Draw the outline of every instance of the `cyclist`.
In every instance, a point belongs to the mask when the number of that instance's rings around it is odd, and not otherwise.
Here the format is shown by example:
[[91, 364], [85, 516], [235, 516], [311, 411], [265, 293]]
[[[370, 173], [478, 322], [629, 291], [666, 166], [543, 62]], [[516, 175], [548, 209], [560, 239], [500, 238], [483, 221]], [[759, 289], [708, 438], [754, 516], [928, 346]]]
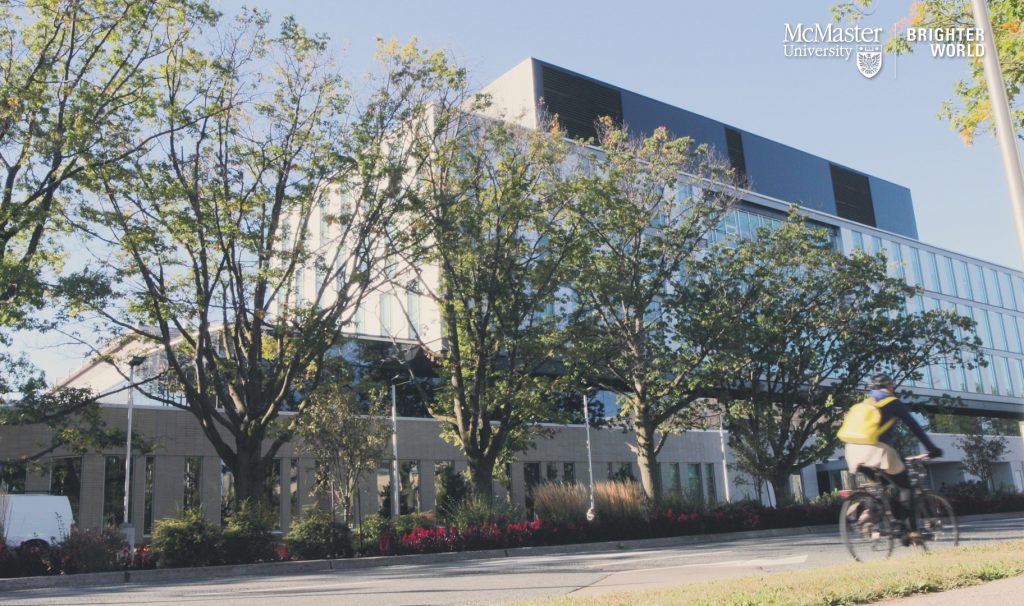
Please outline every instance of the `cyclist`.
[[[861, 472], [870, 479], [874, 479], [875, 471], [885, 474], [899, 490], [899, 508], [903, 510], [895, 512], [898, 518], [906, 518], [908, 532], [904, 539], [905, 543], [917, 542], [921, 536], [916, 526], [914, 512], [913, 492], [905, 463], [894, 446], [896, 420], [902, 421], [914, 434], [927, 450], [930, 458], [939, 458], [944, 453], [932, 441], [912, 416], [907, 406], [894, 396], [894, 385], [890, 376], [880, 373], [872, 376], [868, 382], [869, 395], [876, 403], [891, 399], [879, 408], [881, 415], [880, 427], [886, 427], [876, 444], [845, 444], [845, 455], [850, 473]], [[870, 512], [864, 511], [861, 516], [870, 516]], [[861, 518], [860, 522], [871, 521]]]

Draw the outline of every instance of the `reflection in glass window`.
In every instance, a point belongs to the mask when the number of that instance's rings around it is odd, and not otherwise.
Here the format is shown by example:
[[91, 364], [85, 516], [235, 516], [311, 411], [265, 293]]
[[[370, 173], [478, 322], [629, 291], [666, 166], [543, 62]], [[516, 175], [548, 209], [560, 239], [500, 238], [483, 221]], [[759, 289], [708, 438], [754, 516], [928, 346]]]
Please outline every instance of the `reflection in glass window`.
[[908, 247], [910, 255], [911, 283], [916, 286], [921, 287], [924, 285], [923, 271], [920, 256], [920, 251], [916, 248]]
[[968, 266], [966, 262], [962, 260], [957, 260], [955, 264], [956, 266], [956, 277], [957, 289], [960, 296], [967, 299], [974, 299], [974, 294], [972, 289], [968, 271]]
[[940, 278], [941, 292], [947, 295], [958, 296], [953, 266], [952, 259], [946, 256], [941, 256], [941, 269]]
[[987, 367], [988, 371], [989, 387], [988, 392], [997, 396], [1000, 392], [999, 372], [997, 369], [997, 365], [993, 356], [986, 356], [988, 363]]
[[985, 282], [989, 298], [990, 298], [990, 303], [997, 306], [1003, 306], [1002, 298], [1000, 294], [996, 272], [990, 268], [985, 268], [984, 273]]
[[930, 251], [924, 251], [925, 262], [924, 285], [926, 289], [936, 292], [941, 292], [939, 280], [939, 274], [936, 255]]
[[[120, 526], [124, 521], [124, 486], [125, 460], [124, 456], [107, 456], [105, 459], [103, 505], [103, 525], [108, 526]], [[132, 472], [134, 476], [135, 469], [133, 464]]]
[[1014, 275], [1012, 278], [1013, 288], [1016, 305], [1016, 309], [1019, 311], [1024, 311], [1024, 278]]
[[989, 301], [982, 268], [974, 264], [970, 265], [971, 285], [977, 301], [984, 303], [988, 303]]
[[1016, 309], [1016, 305], [1015, 296], [1013, 291], [1009, 274], [1002, 272], [998, 272], [998, 278], [1001, 294], [1004, 306], [1009, 309]]
[[863, 235], [859, 232], [855, 230], [851, 230], [851, 240], [852, 248], [856, 250], [864, 251]]
[[973, 309], [972, 307], [973, 316], [977, 324], [977, 329], [978, 335], [982, 340], [984, 346], [991, 347], [993, 346], [993, 339], [991, 329], [989, 322], [988, 315], [984, 309]]
[[906, 270], [901, 245], [894, 242], [889, 242], [887, 245], [888, 253], [890, 260], [890, 264], [894, 277], [905, 279], [906, 275]]
[[184, 491], [182, 509], [195, 509], [201, 506], [201, 485], [202, 480], [201, 473], [201, 457], [185, 457], [184, 486]]
[[993, 337], [993, 347], [996, 349], [1007, 350], [1006, 336], [1004, 332], [1004, 328], [1002, 318], [1002, 314], [989, 310], [988, 312], [989, 322]]
[[79, 515], [79, 507], [81, 491], [81, 475], [82, 461], [81, 457], [58, 458], [51, 463], [50, 472], [50, 485], [49, 494], [54, 495], [67, 496], [71, 506], [73, 518], [77, 522], [81, 522]]
[[1024, 397], [1024, 359], [1015, 359], [1010, 361], [1011, 363], [1011, 368], [1014, 379], [1014, 383], [1016, 391], [1015, 395], [1019, 397]]
[[876, 255], [883, 250], [882, 239], [876, 236], [871, 236], [870, 240], [871, 244], [870, 249], [870, 254]]
[[1019, 323], [1010, 313], [1003, 316], [1004, 327], [1008, 344], [1008, 350], [1018, 353], [1022, 353], [1022, 337], [1024, 337], [1021, 333]]

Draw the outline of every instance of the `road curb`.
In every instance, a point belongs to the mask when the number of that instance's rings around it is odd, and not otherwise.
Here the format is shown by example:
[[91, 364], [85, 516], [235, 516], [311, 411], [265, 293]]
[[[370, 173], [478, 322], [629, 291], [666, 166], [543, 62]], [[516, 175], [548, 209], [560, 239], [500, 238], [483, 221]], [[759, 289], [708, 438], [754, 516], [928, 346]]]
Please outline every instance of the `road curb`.
[[[528, 557], [544, 555], [589, 553], [613, 550], [634, 550], [720, 542], [730, 540], [757, 538], [771, 538], [807, 534], [827, 534], [836, 532], [836, 525], [825, 525], [658, 538], [573, 544], [565, 545], [391, 556], [211, 566], [198, 568], [182, 568], [91, 573], [62, 576], [49, 576], [0, 579], [0, 595], [10, 591], [50, 588], [94, 587], [157, 583], [185, 580], [204, 580], [236, 577], [305, 574], [427, 563], [441, 563], [481, 559]], [[1012, 513], [965, 516], [959, 520], [965, 522], [1022, 518], [1024, 513]]]

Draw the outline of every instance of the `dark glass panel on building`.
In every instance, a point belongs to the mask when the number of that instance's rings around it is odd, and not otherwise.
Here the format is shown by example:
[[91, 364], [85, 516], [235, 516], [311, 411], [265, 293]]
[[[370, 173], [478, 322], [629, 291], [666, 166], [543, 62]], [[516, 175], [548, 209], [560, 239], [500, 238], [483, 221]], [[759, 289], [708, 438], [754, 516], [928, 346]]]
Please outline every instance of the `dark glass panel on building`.
[[837, 212], [839, 217], [871, 226], [876, 226], [875, 215], [868, 177], [851, 171], [833, 164], [830, 167]]
[[592, 138], [596, 136], [595, 121], [604, 116], [609, 116], [615, 123], [622, 123], [623, 117], [621, 95], [618, 90], [545, 66], [542, 71], [543, 83], [543, 98], [548, 112], [558, 116], [559, 121], [570, 137]]
[[727, 151], [730, 164], [737, 172], [741, 176], [745, 176], [747, 172], [741, 131], [726, 127], [725, 132]]

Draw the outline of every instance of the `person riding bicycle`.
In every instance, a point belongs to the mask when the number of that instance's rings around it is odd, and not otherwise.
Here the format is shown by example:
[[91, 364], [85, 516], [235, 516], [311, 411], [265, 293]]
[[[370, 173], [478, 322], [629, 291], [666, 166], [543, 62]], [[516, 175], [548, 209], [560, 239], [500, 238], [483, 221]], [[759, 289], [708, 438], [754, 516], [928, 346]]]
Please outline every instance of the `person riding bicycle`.
[[903, 510], [896, 516], [906, 518], [908, 528], [907, 541], [914, 542], [920, 538], [914, 514], [913, 492], [905, 462], [894, 446], [896, 435], [896, 419], [908, 427], [927, 450], [929, 458], [940, 458], [944, 452], [934, 444], [923, 429], [912, 416], [907, 406], [894, 396], [894, 382], [888, 375], [880, 373], [872, 376], [868, 383], [869, 396], [880, 413], [879, 428], [884, 428], [875, 444], [849, 443], [845, 444], [845, 455], [850, 473], [862, 473], [872, 480], [876, 471], [885, 474], [899, 490], [899, 504]]

